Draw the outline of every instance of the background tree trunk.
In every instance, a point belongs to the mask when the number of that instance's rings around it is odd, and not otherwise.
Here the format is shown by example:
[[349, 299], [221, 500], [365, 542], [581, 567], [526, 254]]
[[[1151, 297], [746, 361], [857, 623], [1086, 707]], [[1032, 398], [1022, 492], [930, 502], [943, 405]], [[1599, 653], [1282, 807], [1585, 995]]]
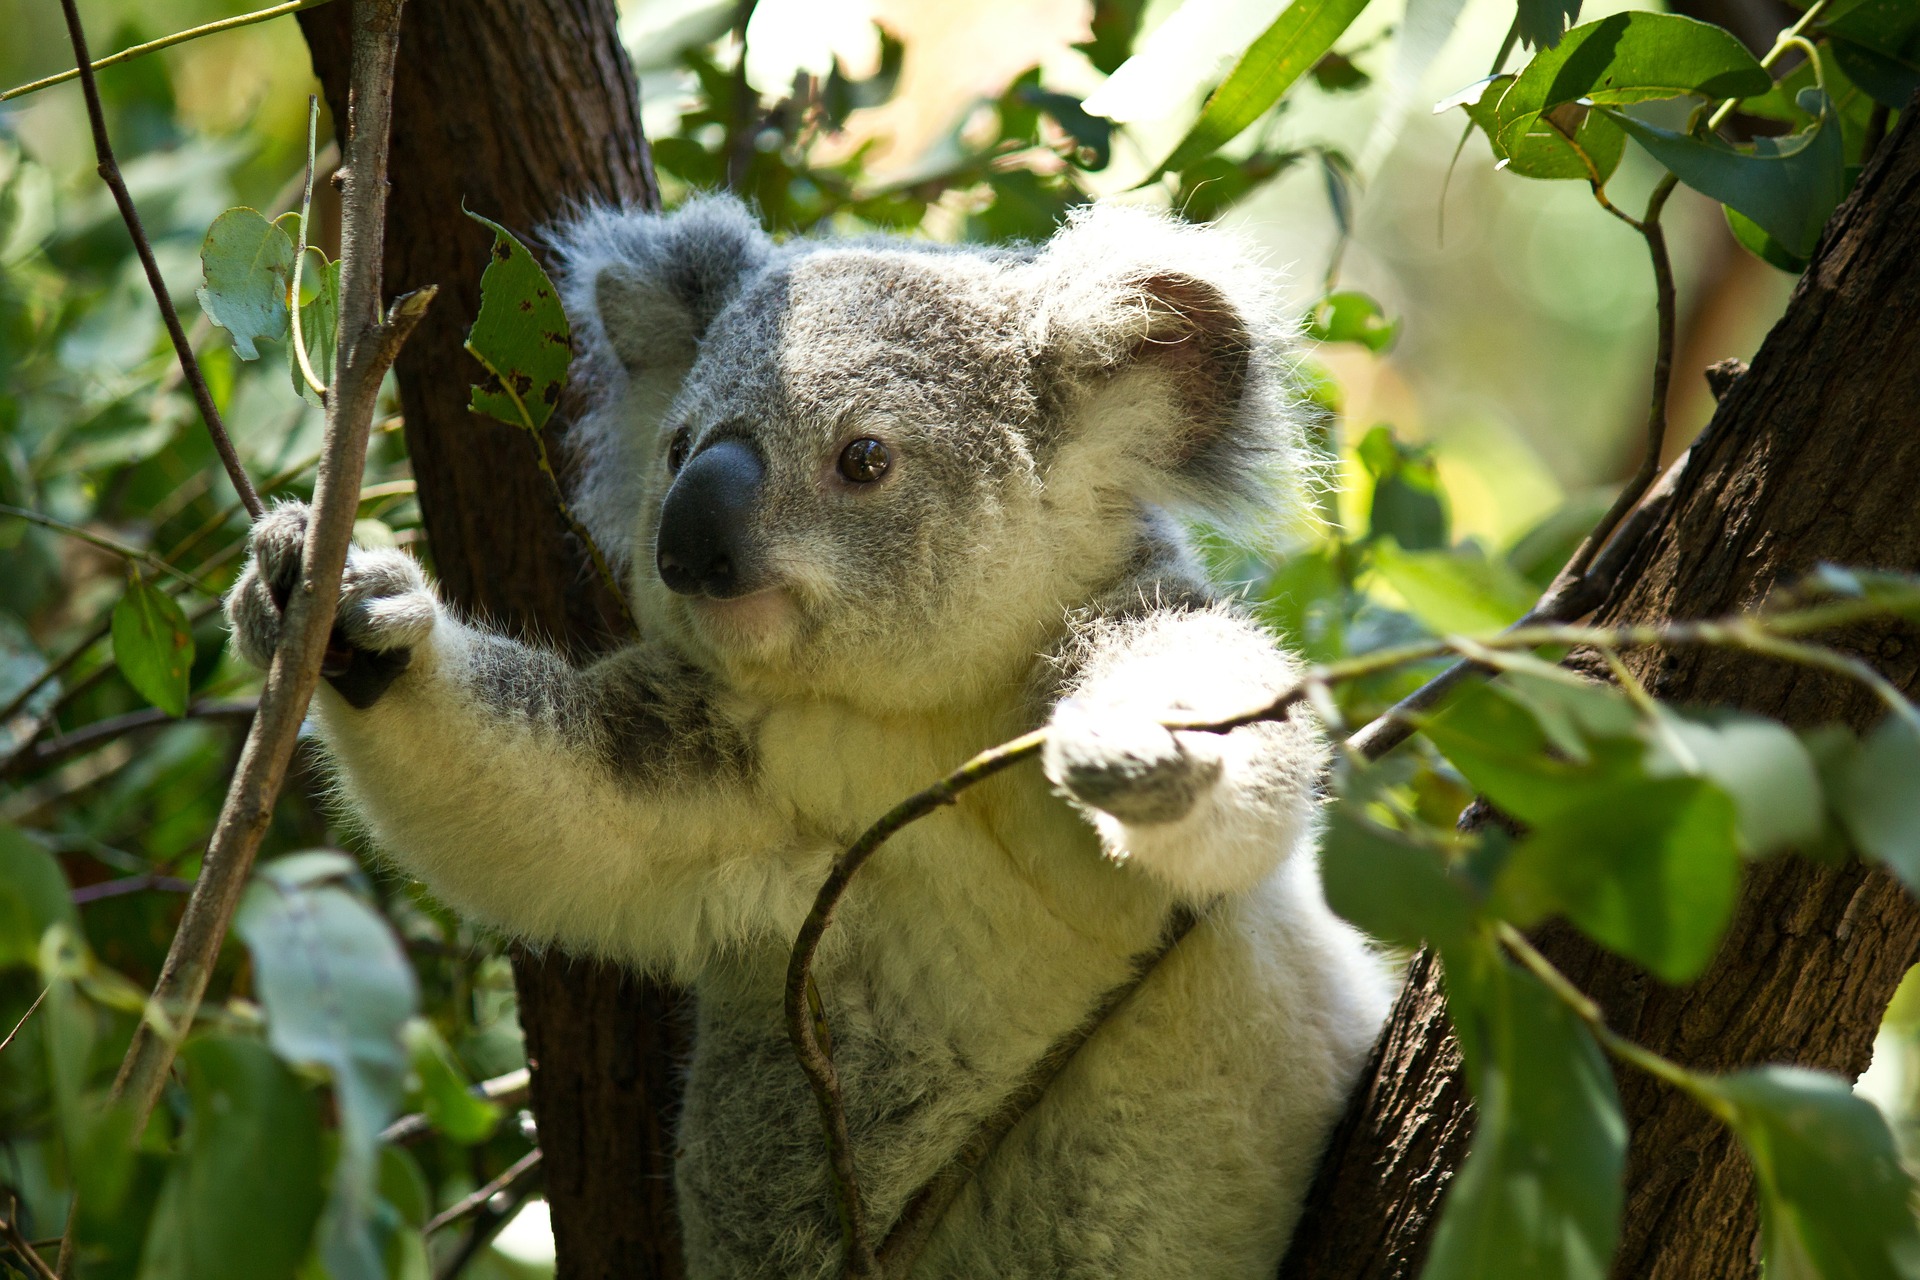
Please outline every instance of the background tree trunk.
[[[1820, 562], [1920, 570], [1920, 110], [1909, 108], [1838, 215], [1782, 318], [1697, 443], [1670, 510], [1596, 618], [1605, 623], [1708, 617], [1752, 606]], [[1858, 864], [1832, 869], [1787, 856], [1750, 867], [1738, 913], [1716, 961], [1694, 986], [1670, 989], [1559, 925], [1540, 932], [1542, 950], [1600, 1004], [1617, 1031], [1689, 1066], [1713, 1071], [1777, 1060], [1858, 1075], [1867, 1065], [1879, 1020], [1902, 974], [1920, 958], [1920, 910], [1891, 877]], [[1447, 1183], [1464, 1156], [1472, 1125], [1457, 1046], [1448, 1030], [1436, 962], [1421, 953], [1322, 1169], [1282, 1275], [1320, 1280], [1417, 1276]], [[1694, 1280], [1755, 1272], [1757, 1223], [1746, 1160], [1726, 1130], [1674, 1090], [1622, 1069], [1621, 1093], [1632, 1131], [1623, 1239], [1613, 1274], [1634, 1280]], [[1659, 699], [1686, 704], [1732, 704], [1806, 726], [1839, 720], [1862, 729], [1882, 714], [1872, 697], [1846, 680], [1723, 651], [1632, 655], [1628, 663]], [[1920, 632], [1910, 625], [1871, 624], [1829, 639], [1885, 672], [1910, 695], [1920, 692]]]
[[[441, 293], [396, 365], [407, 440], [435, 570], [450, 602], [495, 624], [585, 655], [619, 639], [619, 612], [565, 529], [524, 432], [467, 412], [468, 389], [479, 369], [460, 344], [474, 316], [492, 234], [463, 215], [462, 204], [527, 238], [583, 200], [642, 202], [649, 196], [635, 80], [616, 35], [613, 0], [416, 0], [404, 13], [394, 112], [386, 274], [391, 295], [435, 282]], [[675, 1065], [685, 1033], [681, 994], [596, 963], [518, 952], [514, 961], [561, 1276], [574, 1280], [677, 1277], [682, 1274], [671, 1187], [670, 1113], [677, 1093]], [[347, 118], [347, 5], [305, 11], [299, 16], [336, 120]], [[547, 433], [557, 439], [566, 422], [557, 416]]]

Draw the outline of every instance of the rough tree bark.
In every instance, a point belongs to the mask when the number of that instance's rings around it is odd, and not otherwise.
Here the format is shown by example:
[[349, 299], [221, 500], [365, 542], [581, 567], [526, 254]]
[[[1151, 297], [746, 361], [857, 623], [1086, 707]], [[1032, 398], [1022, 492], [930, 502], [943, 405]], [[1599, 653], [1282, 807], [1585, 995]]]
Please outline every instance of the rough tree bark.
[[[450, 601], [495, 623], [584, 655], [617, 639], [619, 612], [566, 532], [524, 432], [467, 412], [468, 388], [479, 368], [460, 346], [474, 315], [491, 233], [463, 216], [462, 204], [526, 235], [588, 198], [640, 203], [646, 195], [636, 83], [616, 36], [613, 0], [467, 0], [409, 6], [403, 26], [394, 115], [386, 270], [392, 294], [436, 282], [440, 297], [396, 365], [406, 436], [435, 569]], [[676, 1093], [675, 1063], [684, 1033], [679, 992], [624, 976], [609, 966], [519, 953], [514, 964], [533, 1075], [532, 1093], [562, 1274], [570, 1280], [651, 1280], [682, 1275], [671, 1189], [670, 1113]], [[346, 5], [304, 11], [300, 19], [336, 119], [346, 119]]]
[[[1915, 571], [1920, 563], [1920, 189], [1920, 111], [1909, 109], [1833, 222], [1786, 312], [1697, 443], [1671, 509], [1596, 617], [1605, 623], [1707, 617], [1751, 606], [1822, 561]], [[1601, 1005], [1614, 1029], [1689, 1066], [1715, 1071], [1758, 1062], [1792, 1062], [1857, 1075], [1867, 1064], [1879, 1019], [1904, 971], [1920, 958], [1920, 910], [1891, 877], [1860, 865], [1829, 869], [1788, 857], [1750, 867], [1736, 920], [1712, 968], [1692, 987], [1668, 988], [1560, 926], [1541, 931], [1542, 950]], [[1412, 1278], [1421, 1270], [1446, 1184], [1464, 1156], [1472, 1125], [1456, 1044], [1447, 1029], [1437, 964], [1422, 952], [1330, 1150], [1282, 1275], [1317, 1280]], [[1757, 1226], [1745, 1156], [1720, 1126], [1676, 1092], [1625, 1068], [1617, 1073], [1632, 1134], [1623, 1240], [1613, 1274], [1634, 1280], [1690, 1280], [1753, 1275]], [[1658, 698], [1679, 703], [1738, 705], [1803, 726], [1838, 720], [1862, 729], [1881, 714], [1873, 699], [1848, 681], [1725, 652], [1635, 655], [1628, 663]], [[1831, 640], [1885, 672], [1911, 696], [1920, 692], [1920, 629], [1892, 624], [1855, 627]]]

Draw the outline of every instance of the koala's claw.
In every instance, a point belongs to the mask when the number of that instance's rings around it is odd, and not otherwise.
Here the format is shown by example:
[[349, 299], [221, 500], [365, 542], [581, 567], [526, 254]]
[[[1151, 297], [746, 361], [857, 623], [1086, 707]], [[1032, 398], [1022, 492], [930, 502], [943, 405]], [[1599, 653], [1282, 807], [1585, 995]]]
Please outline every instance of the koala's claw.
[[1219, 779], [1223, 770], [1219, 761], [1191, 751], [1178, 737], [1154, 720], [1137, 715], [1097, 713], [1070, 699], [1056, 705], [1042, 755], [1045, 774], [1055, 787], [1080, 804], [1101, 810], [1130, 825], [1147, 825], [1177, 821], [1187, 815], [1201, 795]]
[[[412, 650], [429, 638], [439, 609], [423, 571], [411, 557], [397, 550], [355, 547], [349, 550], [330, 645], [345, 662], [329, 661], [328, 678], [357, 706], [368, 705], [407, 665]], [[299, 579], [310, 511], [304, 503], [286, 502], [277, 504], [254, 525], [245, 569], [226, 599], [226, 614], [241, 658], [263, 669], [269, 664], [279, 637], [283, 609]]]

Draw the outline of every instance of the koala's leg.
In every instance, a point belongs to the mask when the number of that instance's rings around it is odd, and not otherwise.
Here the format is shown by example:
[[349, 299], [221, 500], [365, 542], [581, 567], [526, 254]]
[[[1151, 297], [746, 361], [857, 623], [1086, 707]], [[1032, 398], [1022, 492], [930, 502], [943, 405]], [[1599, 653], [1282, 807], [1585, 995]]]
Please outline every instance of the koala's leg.
[[1140, 617], [1099, 621], [1085, 629], [1064, 661], [1066, 681], [1052, 715], [1043, 760], [1048, 779], [1092, 820], [1110, 857], [1159, 879], [1189, 902], [1248, 889], [1261, 880], [1312, 830], [1315, 783], [1325, 757], [1324, 743], [1301, 709], [1284, 721], [1247, 726], [1225, 734], [1166, 731], [1158, 722], [1174, 718], [1221, 717], [1255, 706], [1289, 686], [1297, 675], [1292, 664], [1258, 626], [1221, 608], [1196, 611], [1162, 610]]
[[[345, 797], [379, 847], [455, 907], [521, 936], [683, 970], [714, 945], [798, 921], [820, 871], [793, 856], [789, 830], [755, 786], [750, 739], [720, 708], [704, 674], [668, 654], [633, 647], [588, 668], [462, 623], [441, 605], [416, 562], [400, 552], [354, 548], [349, 558], [334, 632], [356, 651], [354, 662], [316, 694], [313, 711]], [[237, 651], [257, 665], [269, 658], [279, 629], [279, 606], [299, 569], [306, 509], [282, 505], [256, 525], [248, 567], [226, 602]]]

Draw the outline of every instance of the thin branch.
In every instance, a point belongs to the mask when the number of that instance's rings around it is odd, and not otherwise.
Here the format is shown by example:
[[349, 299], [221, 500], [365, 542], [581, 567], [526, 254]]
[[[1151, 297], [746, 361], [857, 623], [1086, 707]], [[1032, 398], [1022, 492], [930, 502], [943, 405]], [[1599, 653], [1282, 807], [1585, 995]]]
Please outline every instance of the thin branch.
[[152, 553], [83, 527], [30, 509], [0, 503], [0, 515], [15, 518], [69, 536], [120, 557], [127, 562], [144, 566], [158, 573], [170, 576], [203, 595], [218, 596], [216, 591]]
[[[323, 448], [303, 553], [301, 577], [286, 602], [280, 635], [259, 702], [192, 893], [149, 1003], [150, 1015], [138, 1025], [114, 1085], [114, 1096], [129, 1099], [138, 1121], [150, 1114], [169, 1073], [182, 1029], [191, 1024], [269, 820], [320, 672], [355, 517], [369, 434], [382, 378], [399, 347], [424, 313], [432, 288], [399, 299], [383, 321], [380, 304], [389, 129], [402, 0], [354, 0], [350, 107], [342, 173], [341, 299], [334, 392], [328, 399]], [[72, 1267], [73, 1214], [61, 1253], [63, 1269]]]
[[45, 987], [39, 994], [7, 1035], [4, 1040], [0, 1040], [0, 1053], [3, 1053], [41, 1004], [51, 987]]
[[86, 886], [73, 890], [71, 900], [77, 906], [106, 899], [151, 891], [190, 893], [194, 882], [182, 878], [155, 873], [143, 873]]
[[18, 1229], [17, 1224], [18, 1203], [14, 1200], [7, 1219], [0, 1220], [0, 1238], [4, 1238], [7, 1245], [39, 1280], [59, 1280], [58, 1274], [45, 1261]]
[[748, 176], [757, 130], [754, 126], [759, 116], [759, 99], [747, 76], [748, 43], [747, 30], [758, 0], [740, 0], [736, 10], [735, 30], [739, 47], [738, 59], [733, 71], [729, 109], [730, 116], [724, 140], [725, 183], [729, 192], [740, 193]]
[[251, 515], [258, 517], [264, 510], [233, 445], [166, 288], [140, 218], [120, 172], [107, 132], [104, 112], [75, 0], [61, 0], [69, 36], [85, 98], [99, 173], [108, 186], [130, 234], [178, 358], [179, 364], [232, 484]]
[[203, 700], [189, 706], [183, 717], [176, 717], [161, 709], [152, 707], [100, 720], [64, 735], [32, 743], [0, 764], [0, 777], [54, 765], [130, 733], [190, 720], [250, 720], [257, 711], [258, 702], [255, 698], [219, 701]]
[[483, 1208], [492, 1197], [506, 1190], [530, 1175], [540, 1167], [544, 1155], [539, 1148], [534, 1148], [491, 1181], [429, 1219], [422, 1229], [422, 1234], [429, 1237], [442, 1228]]
[[[204, 37], [266, 21], [331, 2], [328, 0], [290, 0], [273, 7], [224, 19], [181, 31], [125, 49], [90, 63], [90, 69], [94, 71], [133, 60], [163, 49]], [[78, 67], [0, 92], [0, 101], [5, 101], [73, 80], [81, 75]]]
[[318, 110], [317, 96], [309, 94], [309, 103], [304, 183], [298, 212], [297, 233], [289, 293], [290, 339], [299, 370], [308, 387], [324, 400], [329, 391], [327, 385], [322, 383], [311, 364], [301, 326], [301, 280], [308, 247], [308, 234], [315, 169]]

